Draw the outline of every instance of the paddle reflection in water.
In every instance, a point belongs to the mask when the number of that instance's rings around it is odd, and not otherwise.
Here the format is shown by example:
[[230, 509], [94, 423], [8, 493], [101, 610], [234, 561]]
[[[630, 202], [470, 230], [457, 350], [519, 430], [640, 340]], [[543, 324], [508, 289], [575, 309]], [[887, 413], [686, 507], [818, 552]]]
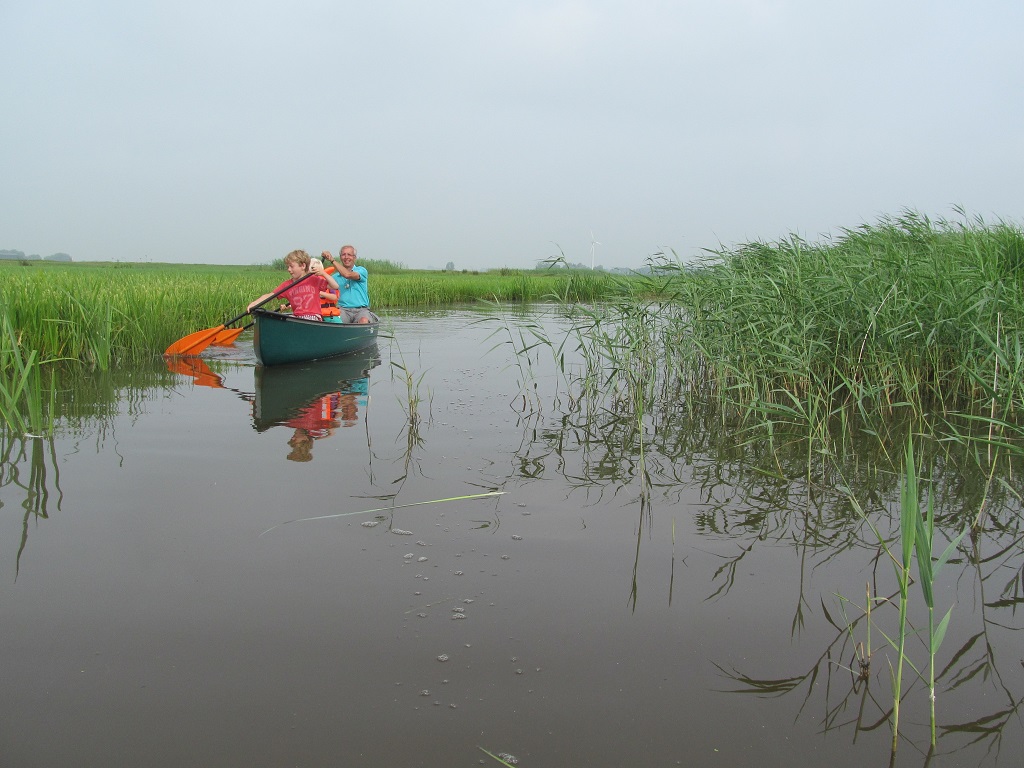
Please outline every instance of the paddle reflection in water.
[[191, 377], [194, 384], [215, 388], [225, 388], [223, 377], [212, 370], [203, 359], [193, 356], [173, 356], [164, 359], [168, 370], [173, 373]]

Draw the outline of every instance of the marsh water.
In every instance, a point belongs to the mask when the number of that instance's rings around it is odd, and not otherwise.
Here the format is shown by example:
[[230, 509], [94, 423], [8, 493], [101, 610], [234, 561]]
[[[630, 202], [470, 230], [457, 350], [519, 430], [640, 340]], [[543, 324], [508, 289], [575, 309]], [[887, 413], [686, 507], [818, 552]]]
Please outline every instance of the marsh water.
[[[900, 480], [869, 447], [831, 473], [804, 447], [773, 449], [690, 407], [647, 418], [639, 453], [635, 425], [604, 406], [581, 410], [546, 347], [514, 355], [527, 326], [556, 338], [565, 322], [541, 310], [499, 317], [491, 309], [391, 316], [377, 350], [351, 359], [289, 369], [260, 369], [244, 336], [233, 347], [212, 348], [196, 361], [71, 377], [56, 406], [60, 415], [52, 438], [4, 434], [0, 455], [0, 764], [7, 766], [498, 766], [679, 766], [889, 765], [890, 738], [893, 605], [876, 601], [870, 623], [863, 617], [866, 596], [894, 594], [893, 568], [841, 488], [856, 496], [886, 536], [898, 515]], [[978, 534], [965, 540], [936, 585], [937, 612], [954, 609], [937, 660], [937, 747], [929, 753], [928, 691], [914, 672], [905, 672], [898, 766], [1020, 765], [1024, 674], [1019, 483], [1010, 473], [991, 482], [970, 458], [944, 454], [929, 459], [942, 539], [986, 507]], [[908, 656], [923, 672], [928, 656], [912, 634]], [[870, 668], [860, 675], [857, 648], [871, 649]]]

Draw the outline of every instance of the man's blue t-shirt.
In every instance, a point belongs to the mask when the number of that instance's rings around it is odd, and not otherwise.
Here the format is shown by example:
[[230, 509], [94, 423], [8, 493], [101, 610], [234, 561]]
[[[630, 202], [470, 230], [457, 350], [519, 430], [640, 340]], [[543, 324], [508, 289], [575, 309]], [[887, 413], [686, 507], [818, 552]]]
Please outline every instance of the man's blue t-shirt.
[[369, 307], [367, 280], [367, 270], [361, 266], [353, 266], [352, 270], [360, 275], [361, 280], [352, 280], [343, 278], [339, 275], [334, 275], [339, 284], [340, 294], [338, 303], [340, 307], [348, 308]]

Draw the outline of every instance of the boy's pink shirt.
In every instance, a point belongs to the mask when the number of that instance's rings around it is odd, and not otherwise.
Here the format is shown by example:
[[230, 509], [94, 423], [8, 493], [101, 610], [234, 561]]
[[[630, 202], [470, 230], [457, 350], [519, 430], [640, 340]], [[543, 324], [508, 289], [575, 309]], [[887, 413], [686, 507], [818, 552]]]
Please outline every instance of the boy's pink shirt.
[[[282, 296], [286, 297], [292, 306], [292, 310], [295, 315], [304, 315], [308, 314], [317, 315], [321, 314], [320, 292], [330, 289], [326, 279], [318, 275], [313, 275], [293, 287], [283, 291]], [[279, 285], [274, 292], [284, 289], [294, 281], [288, 280]]]

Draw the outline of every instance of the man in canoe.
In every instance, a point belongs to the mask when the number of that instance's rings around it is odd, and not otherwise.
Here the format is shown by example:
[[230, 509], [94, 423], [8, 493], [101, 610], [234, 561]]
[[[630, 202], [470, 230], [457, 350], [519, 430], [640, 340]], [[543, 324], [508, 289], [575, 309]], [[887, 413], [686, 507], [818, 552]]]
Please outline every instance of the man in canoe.
[[310, 255], [302, 250], [295, 250], [285, 256], [284, 261], [291, 279], [282, 283], [273, 291], [267, 293], [250, 303], [247, 308], [251, 310], [280, 291], [282, 296], [291, 304], [294, 317], [322, 321], [320, 305], [320, 292], [330, 289], [339, 290], [339, 284], [330, 274], [326, 273], [322, 264], [318, 260], [312, 265]]
[[322, 258], [332, 263], [341, 279], [338, 305], [341, 311], [342, 321], [346, 323], [371, 323], [369, 308], [368, 287], [367, 282], [368, 278], [366, 269], [361, 266], [354, 266], [357, 258], [355, 246], [345, 245], [340, 249], [339, 256], [340, 260], [336, 260], [330, 251], [322, 251]]

